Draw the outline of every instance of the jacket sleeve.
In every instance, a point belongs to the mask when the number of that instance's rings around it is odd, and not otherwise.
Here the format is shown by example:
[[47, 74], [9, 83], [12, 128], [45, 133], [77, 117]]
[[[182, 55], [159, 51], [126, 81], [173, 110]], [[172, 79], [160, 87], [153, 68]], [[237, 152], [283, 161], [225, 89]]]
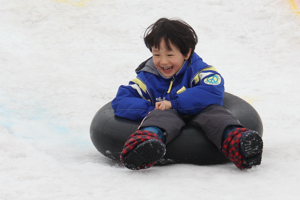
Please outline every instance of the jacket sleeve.
[[113, 100], [111, 104], [113, 109], [116, 116], [136, 121], [142, 121], [145, 116], [156, 107], [152, 105], [150, 97], [147, 91], [146, 85], [139, 79], [137, 78], [131, 81], [130, 81], [129, 85], [125, 86], [125, 85], [120, 86], [116, 96]]
[[192, 83], [192, 87], [188, 88], [183, 88], [179, 91], [177, 91], [175, 98], [171, 100], [172, 108], [176, 110], [180, 113], [190, 115], [195, 115], [202, 111], [203, 109], [212, 104], [221, 105], [223, 104], [224, 90], [224, 81], [220, 74], [216, 72], [214, 67], [209, 66], [209, 67], [197, 73], [197, 75], [193, 78]]

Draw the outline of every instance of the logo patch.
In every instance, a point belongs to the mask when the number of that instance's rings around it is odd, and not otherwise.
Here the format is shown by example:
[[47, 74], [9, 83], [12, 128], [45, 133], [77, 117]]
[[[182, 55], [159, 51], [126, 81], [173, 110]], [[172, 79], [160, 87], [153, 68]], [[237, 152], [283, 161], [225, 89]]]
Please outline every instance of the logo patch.
[[157, 98], [156, 97], [156, 102], [160, 102], [165, 100], [165, 97], [161, 98], [161, 97]]
[[219, 85], [221, 82], [221, 77], [219, 75], [215, 74], [215, 75], [209, 77], [205, 79], [204, 78], [204, 83], [208, 84], [209, 85]]

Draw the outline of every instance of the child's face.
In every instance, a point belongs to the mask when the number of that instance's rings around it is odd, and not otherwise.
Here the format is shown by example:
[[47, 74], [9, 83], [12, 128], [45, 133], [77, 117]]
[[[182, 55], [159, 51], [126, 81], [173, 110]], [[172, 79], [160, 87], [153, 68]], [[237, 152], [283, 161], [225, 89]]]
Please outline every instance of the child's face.
[[191, 51], [191, 49], [187, 56], [185, 56], [181, 53], [179, 48], [171, 43], [170, 44], [171, 50], [169, 50], [163, 38], [160, 43], [159, 49], [154, 47], [152, 47], [153, 60], [155, 65], [155, 66], [162, 75], [166, 77], [171, 77], [175, 75], [181, 68], [185, 60], [189, 58]]

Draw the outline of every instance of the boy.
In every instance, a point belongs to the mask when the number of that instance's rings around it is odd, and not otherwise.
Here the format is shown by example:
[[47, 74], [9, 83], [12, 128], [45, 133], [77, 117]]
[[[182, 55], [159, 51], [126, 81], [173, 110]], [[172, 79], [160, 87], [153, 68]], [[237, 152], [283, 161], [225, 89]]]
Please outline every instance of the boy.
[[129, 137], [125, 144], [120, 157], [123, 165], [130, 169], [135, 170], [149, 168], [165, 155], [166, 149], [165, 145], [171, 141], [179, 134], [181, 129], [187, 121], [197, 126], [201, 127], [209, 139], [240, 169], [250, 168], [261, 163], [261, 159], [263, 146], [263, 141], [257, 132], [244, 128], [222, 105], [224, 93], [224, 81], [221, 75], [217, 72], [215, 68], [203, 62], [201, 58], [194, 52], [195, 47], [198, 41], [197, 35], [191, 26], [184, 22], [179, 20], [171, 20], [162, 18], [147, 28], [144, 35], [144, 41], [147, 47], [152, 53], [152, 57], [145, 61], [136, 69], [137, 77], [130, 82], [129, 85], [120, 87], [116, 96], [112, 103], [115, 114], [117, 116], [141, 122], [138, 130]]

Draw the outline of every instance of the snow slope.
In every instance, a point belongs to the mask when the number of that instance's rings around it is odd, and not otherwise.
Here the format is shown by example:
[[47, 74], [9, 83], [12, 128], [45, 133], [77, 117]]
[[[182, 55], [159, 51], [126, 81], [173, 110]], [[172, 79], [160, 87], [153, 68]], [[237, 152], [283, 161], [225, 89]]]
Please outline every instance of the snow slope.
[[[180, 1], [98, 0], [16, 0], [12, 1], [0, 0], [0, 189], [0, 199], [28, 199], [32, 200], [51, 199], [59, 200], [76, 199], [226, 199], [299, 199], [300, 193], [298, 184], [300, 180], [300, 121], [299, 92], [300, 78], [300, 16], [293, 8], [289, 0], [239, 0], [206, 0], [200, 1], [190, 0]], [[264, 151], [262, 165], [249, 170], [241, 171], [230, 163], [224, 165], [202, 166], [183, 164], [155, 167], [141, 171], [131, 171], [98, 153], [89, 139], [89, 126], [95, 112], [114, 97], [119, 85], [127, 84], [129, 80], [135, 77], [134, 68], [151, 55], [142, 41], [143, 31], [160, 17], [181, 18], [193, 26], [200, 38], [196, 51], [206, 62], [216, 67], [226, 80], [226, 90], [245, 99], [253, 105], [260, 114], [264, 124]]]

